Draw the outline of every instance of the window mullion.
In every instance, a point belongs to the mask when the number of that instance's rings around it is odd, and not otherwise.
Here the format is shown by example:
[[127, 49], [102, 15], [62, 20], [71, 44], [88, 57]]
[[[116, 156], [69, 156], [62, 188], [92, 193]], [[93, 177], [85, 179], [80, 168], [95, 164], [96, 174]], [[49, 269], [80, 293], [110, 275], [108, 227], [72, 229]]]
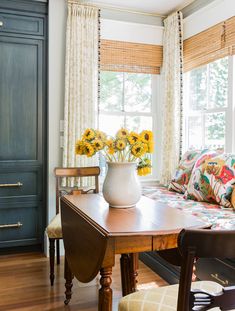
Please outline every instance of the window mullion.
[[126, 128], [126, 122], [125, 107], [125, 84], [126, 74], [127, 73], [123, 72], [123, 83], [122, 98], [122, 110], [124, 117], [124, 128]]
[[234, 77], [234, 57], [229, 55], [228, 60], [228, 97], [227, 108], [225, 114], [225, 151], [228, 152], [234, 152], [234, 128], [233, 121], [234, 123], [233, 116], [233, 105], [234, 89], [233, 85]]

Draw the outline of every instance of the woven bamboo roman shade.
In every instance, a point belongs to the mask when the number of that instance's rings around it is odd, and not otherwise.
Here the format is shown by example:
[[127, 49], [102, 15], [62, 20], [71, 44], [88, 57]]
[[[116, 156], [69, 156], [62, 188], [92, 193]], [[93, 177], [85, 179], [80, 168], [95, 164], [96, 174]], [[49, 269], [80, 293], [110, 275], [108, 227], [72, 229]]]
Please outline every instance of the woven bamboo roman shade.
[[188, 71], [218, 59], [235, 53], [235, 17], [233, 17], [212, 27], [200, 33], [189, 38], [184, 41], [184, 71]]
[[162, 46], [158, 45], [154, 45], [128, 42], [109, 40], [101, 40], [100, 49], [100, 69], [106, 71], [114, 71], [129, 72], [142, 73], [159, 74], [162, 63]]

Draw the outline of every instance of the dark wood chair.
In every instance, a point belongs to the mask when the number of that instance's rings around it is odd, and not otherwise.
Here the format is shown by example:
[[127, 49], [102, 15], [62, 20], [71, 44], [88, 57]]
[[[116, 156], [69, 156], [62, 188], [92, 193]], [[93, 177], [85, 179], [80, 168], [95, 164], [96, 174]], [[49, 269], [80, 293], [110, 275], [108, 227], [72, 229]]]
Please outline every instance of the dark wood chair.
[[179, 285], [174, 285], [140, 291], [126, 296], [122, 298], [119, 304], [119, 311], [167, 311], [165, 310], [188, 311], [196, 310], [205, 311], [214, 308], [213, 310], [235, 310], [235, 286], [229, 287], [223, 287], [215, 282], [206, 281], [196, 282], [191, 282], [192, 279], [194, 263], [197, 258], [235, 258], [235, 231], [199, 230], [182, 230], [178, 239], [178, 249], [159, 253], [172, 264], [181, 266], [180, 280]]
[[[53, 287], [55, 275], [54, 274], [55, 250], [55, 243], [56, 241], [57, 264], [60, 264], [60, 252], [59, 243], [62, 238], [62, 230], [60, 208], [60, 199], [63, 195], [68, 194], [72, 194], [76, 195], [90, 193], [90, 192], [95, 193], [99, 193], [99, 180], [100, 168], [97, 166], [93, 167], [89, 167], [69, 168], [55, 168], [54, 172], [56, 179], [56, 214], [54, 218], [50, 222], [46, 230], [49, 240], [49, 246], [50, 268], [50, 282]], [[95, 181], [93, 188], [63, 187], [61, 187], [61, 179], [65, 177], [68, 178], [78, 177], [76, 178], [94, 177]]]

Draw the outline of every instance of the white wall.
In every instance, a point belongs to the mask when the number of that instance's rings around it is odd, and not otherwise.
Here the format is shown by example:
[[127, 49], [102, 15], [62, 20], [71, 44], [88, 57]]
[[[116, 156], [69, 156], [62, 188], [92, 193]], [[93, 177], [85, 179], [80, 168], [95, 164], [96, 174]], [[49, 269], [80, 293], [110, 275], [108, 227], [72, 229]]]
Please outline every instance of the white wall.
[[104, 39], [131, 42], [135, 42], [147, 44], [151, 44], [162, 45], [162, 39], [163, 27], [145, 24], [141, 24], [121, 21], [112, 20], [108, 19], [101, 19], [101, 38]]
[[186, 39], [219, 23], [235, 15], [235, 1], [231, 0], [217, 0], [213, 2], [185, 18], [184, 21], [184, 39]]
[[49, 21], [48, 25], [49, 29], [49, 52], [48, 56], [49, 72], [48, 81], [49, 85], [48, 92], [48, 198], [47, 202], [48, 206], [48, 221], [55, 215], [55, 179], [53, 173], [54, 168], [61, 165], [61, 155], [59, 143], [60, 137], [59, 126], [59, 122], [63, 117], [64, 84], [64, 75], [65, 41], [66, 17], [66, 0], [49, 0]]

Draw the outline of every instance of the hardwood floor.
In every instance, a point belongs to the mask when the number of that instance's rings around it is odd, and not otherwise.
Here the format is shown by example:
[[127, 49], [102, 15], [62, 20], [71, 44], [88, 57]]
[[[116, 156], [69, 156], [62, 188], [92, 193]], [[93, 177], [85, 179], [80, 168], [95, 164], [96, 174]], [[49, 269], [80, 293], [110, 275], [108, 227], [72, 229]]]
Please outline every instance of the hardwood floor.
[[[63, 259], [59, 266], [56, 266], [55, 272], [56, 274], [55, 283], [53, 287], [50, 286], [49, 277], [49, 264], [48, 259], [43, 254], [35, 253], [28, 253], [16, 255], [0, 255], [0, 311], [6, 311], [10, 310], [19, 311], [41, 311], [54, 310], [59, 311], [63, 310], [74, 311], [97, 311], [98, 287], [97, 285], [82, 287], [74, 279], [73, 296], [69, 306], [64, 306], [64, 289], [63, 266]], [[140, 266], [138, 272], [139, 288], [145, 288], [151, 286], [163, 286], [167, 283], [158, 276], [142, 263], [140, 261]], [[119, 257], [117, 257], [115, 267], [113, 271], [113, 281], [112, 285], [114, 301], [113, 302], [113, 311], [116, 311], [118, 302], [121, 296], [119, 265]]]

